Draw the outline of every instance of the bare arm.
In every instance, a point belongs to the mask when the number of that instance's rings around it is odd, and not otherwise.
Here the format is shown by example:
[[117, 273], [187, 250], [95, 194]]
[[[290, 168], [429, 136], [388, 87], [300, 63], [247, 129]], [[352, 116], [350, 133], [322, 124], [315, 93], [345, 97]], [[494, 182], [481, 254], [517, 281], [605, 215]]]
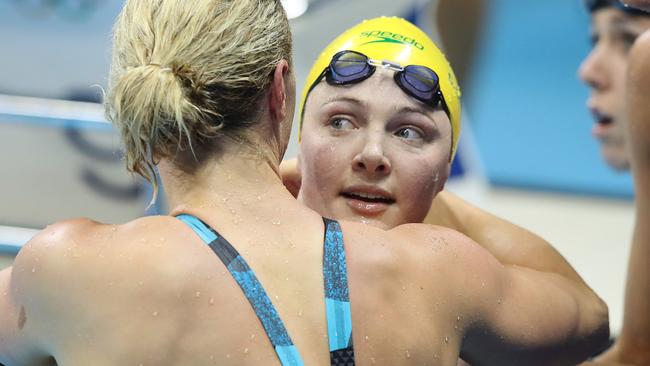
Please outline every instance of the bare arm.
[[298, 167], [298, 158], [292, 158], [294, 159], [283, 160], [280, 165], [280, 174], [284, 185], [291, 193], [295, 197], [297, 197], [300, 189], [301, 183], [301, 179]]
[[459, 267], [471, 268], [471, 274], [459, 268], [463, 274], [455, 277], [463, 281], [456, 286], [463, 286], [472, 292], [472, 298], [466, 299], [470, 314], [474, 313], [476, 318], [467, 320], [465, 337], [461, 355], [473, 365], [574, 365], [603, 347], [609, 337], [607, 307], [591, 290], [555, 273], [548, 273], [511, 265], [503, 265], [487, 252], [467, 238], [457, 234], [446, 239], [455, 243], [460, 243]]
[[[548, 273], [501, 263], [483, 248], [461, 233], [445, 228], [412, 224], [402, 225], [390, 231], [396, 234], [404, 234], [410, 237], [408, 243], [399, 246], [411, 248], [417, 253], [416, 264], [409, 262], [409, 266], [416, 268], [420, 265], [431, 269], [431, 263], [435, 263], [436, 271], [428, 271], [434, 290], [432, 296], [439, 300], [442, 290], [448, 302], [446, 306], [453, 310], [452, 315], [457, 318], [458, 331], [461, 338], [461, 357], [472, 365], [575, 365], [604, 347], [609, 335], [607, 307], [591, 290], [555, 273]], [[432, 311], [439, 313], [442, 309], [436, 305]], [[401, 243], [401, 239], [390, 239], [395, 243]], [[438, 287], [443, 277], [444, 287]], [[423, 249], [419, 243], [427, 243]]]
[[482, 246], [498, 259], [503, 264], [515, 265], [546, 272], [557, 273], [580, 284], [586, 284], [559, 252], [552, 247], [547, 241], [525, 229], [489, 213], [463, 200], [450, 192], [442, 191], [436, 197], [428, 214], [423, 223], [426, 223], [448, 227], [463, 233]]
[[29, 292], [29, 290], [20, 288], [13, 279], [19, 276], [12, 276], [13, 273], [19, 271], [24, 272], [26, 268], [14, 267], [10, 267], [0, 272], [0, 365], [14, 366], [27, 365], [50, 365], [51, 358], [48, 357], [38, 343], [33, 330], [32, 324], [27, 324], [27, 318], [25, 309], [25, 305], [20, 301], [23, 296], [22, 292]]
[[650, 365], [650, 196], [650, 31], [646, 33], [638, 39], [630, 53], [628, 72], [628, 110], [630, 123], [628, 135], [631, 146], [631, 164], [636, 196], [636, 220], [628, 267], [623, 326], [620, 336], [615, 345], [601, 358], [603, 362], [618, 362], [635, 365]]

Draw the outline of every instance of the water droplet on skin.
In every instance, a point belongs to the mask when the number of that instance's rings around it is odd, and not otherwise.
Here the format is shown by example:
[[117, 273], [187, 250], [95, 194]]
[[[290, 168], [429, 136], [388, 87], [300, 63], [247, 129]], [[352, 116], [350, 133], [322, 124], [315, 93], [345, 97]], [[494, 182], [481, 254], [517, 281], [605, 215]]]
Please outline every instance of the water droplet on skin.
[[449, 341], [449, 339], [446, 335], [444, 339], [445, 343], [448, 343]]
[[251, 335], [250, 339], [253, 340], [254, 340], [255, 336], [255, 334], [251, 334]]
[[273, 221], [273, 225], [281, 225], [281, 221], [279, 220], [277, 221]]
[[406, 350], [405, 354], [407, 359], [410, 359], [411, 356], [409, 350]]
[[202, 292], [198, 291], [195, 293], [195, 297], [198, 298], [200, 297], [201, 293]]
[[261, 201], [262, 199], [262, 197], [258, 195], [257, 198], [258, 201]]
[[33, 273], [37, 272], [36, 271], [36, 269], [34, 266], [31, 271]]
[[209, 303], [210, 305], [214, 305], [214, 298], [210, 298]]
[[249, 351], [249, 349], [247, 348], [246, 349], [245, 347], [244, 352], [246, 355]]
[[406, 289], [406, 285], [402, 285], [402, 290], [405, 291]]
[[230, 358], [230, 354], [226, 354], [226, 358]]
[[500, 299], [496, 302], [500, 305], [502, 302], [502, 300]]
[[366, 335], [364, 338], [366, 341], [370, 338]]
[[461, 315], [457, 316], [457, 321], [460, 321], [461, 320], [461, 316], [459, 316]]
[[299, 317], [302, 317], [303, 316], [303, 312], [301, 311], [299, 311], [298, 314]]
[[155, 311], [151, 314], [155, 317], [157, 317], [159, 313], [158, 311]]

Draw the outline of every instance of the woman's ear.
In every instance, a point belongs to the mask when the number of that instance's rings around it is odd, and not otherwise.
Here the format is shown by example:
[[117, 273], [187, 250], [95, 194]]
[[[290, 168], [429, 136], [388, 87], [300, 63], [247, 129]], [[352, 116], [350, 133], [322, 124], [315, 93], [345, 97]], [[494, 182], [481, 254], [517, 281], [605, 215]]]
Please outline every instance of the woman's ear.
[[269, 105], [269, 110], [273, 121], [283, 121], [287, 115], [287, 87], [289, 87], [285, 82], [285, 76], [290, 72], [287, 60], [281, 60], [276, 66], [274, 70], [269, 92], [269, 97], [268, 101]]

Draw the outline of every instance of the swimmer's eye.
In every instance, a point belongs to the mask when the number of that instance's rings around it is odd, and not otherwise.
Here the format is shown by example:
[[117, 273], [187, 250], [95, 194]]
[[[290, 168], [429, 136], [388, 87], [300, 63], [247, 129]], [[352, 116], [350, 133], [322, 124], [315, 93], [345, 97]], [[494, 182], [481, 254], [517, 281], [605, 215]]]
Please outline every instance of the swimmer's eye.
[[408, 140], [420, 140], [424, 138], [424, 137], [423, 133], [414, 128], [410, 127], [405, 127], [407, 128], [402, 128], [395, 132], [395, 135], [401, 138]]
[[354, 126], [350, 120], [343, 118], [338, 117], [340, 118], [335, 118], [330, 121], [330, 126], [335, 129], [338, 130], [345, 130], [352, 129], [355, 127]]
[[627, 32], [622, 32], [618, 37], [623, 44], [626, 49], [628, 49], [632, 47], [638, 37], [638, 35], [633, 33]]

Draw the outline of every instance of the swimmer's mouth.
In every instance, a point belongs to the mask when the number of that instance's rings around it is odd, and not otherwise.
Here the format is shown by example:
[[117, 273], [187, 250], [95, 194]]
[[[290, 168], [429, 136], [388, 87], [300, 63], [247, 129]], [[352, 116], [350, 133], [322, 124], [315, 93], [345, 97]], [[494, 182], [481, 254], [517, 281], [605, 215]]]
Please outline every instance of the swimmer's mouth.
[[593, 109], [592, 110], [592, 115], [594, 119], [597, 124], [605, 126], [609, 125], [613, 123], [613, 119], [611, 116], [604, 114], [597, 110]]
[[349, 199], [353, 199], [369, 203], [381, 203], [390, 204], [395, 203], [395, 200], [386, 193], [382, 193], [378, 192], [376, 193], [372, 193], [353, 191], [341, 192], [342, 196]]

